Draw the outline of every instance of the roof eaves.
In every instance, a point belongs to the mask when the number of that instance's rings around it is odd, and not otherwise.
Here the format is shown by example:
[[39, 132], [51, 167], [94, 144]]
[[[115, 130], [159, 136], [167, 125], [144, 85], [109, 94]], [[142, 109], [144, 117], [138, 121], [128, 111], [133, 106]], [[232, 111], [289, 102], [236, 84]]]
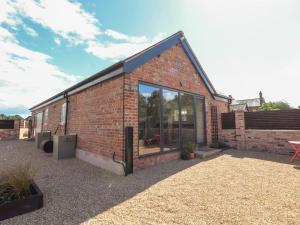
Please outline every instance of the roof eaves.
[[59, 97], [64, 96], [64, 94], [76, 89], [103, 76], [104, 76], [109, 73], [117, 70], [123, 66], [123, 61], [119, 61], [111, 66], [97, 73], [92, 76], [85, 79], [78, 83], [51, 97], [30, 108], [29, 110], [32, 111], [33, 109], [37, 109], [41, 107], [43, 104], [43, 106], [48, 104], [47, 103], [54, 100], [56, 101], [62, 99]]

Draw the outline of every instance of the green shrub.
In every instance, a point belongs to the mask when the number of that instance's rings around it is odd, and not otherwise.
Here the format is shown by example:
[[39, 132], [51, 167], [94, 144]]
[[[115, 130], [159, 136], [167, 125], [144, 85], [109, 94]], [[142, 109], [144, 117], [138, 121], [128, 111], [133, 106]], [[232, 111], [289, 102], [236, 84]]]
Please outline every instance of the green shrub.
[[31, 195], [31, 191], [30, 188], [33, 183], [33, 172], [30, 164], [27, 164], [23, 166], [20, 165], [14, 168], [10, 169], [9, 170], [0, 172], [0, 205], [4, 203], [20, 199], [23, 199]]
[[196, 144], [192, 143], [188, 143], [182, 146], [184, 147], [181, 150], [181, 159], [186, 160], [190, 159], [190, 153], [194, 153], [193, 152], [197, 146]]

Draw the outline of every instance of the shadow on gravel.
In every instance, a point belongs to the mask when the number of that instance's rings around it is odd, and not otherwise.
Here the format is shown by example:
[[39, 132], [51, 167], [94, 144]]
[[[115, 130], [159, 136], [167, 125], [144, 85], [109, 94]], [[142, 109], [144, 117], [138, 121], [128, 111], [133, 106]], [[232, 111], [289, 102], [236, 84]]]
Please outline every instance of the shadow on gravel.
[[[38, 169], [38, 176], [34, 179], [44, 194], [44, 207], [39, 210], [0, 222], [0, 224], [74, 224], [86, 222], [91, 218], [131, 198], [147, 189], [153, 185], [177, 173], [178, 173], [205, 160], [195, 159], [187, 161], [179, 160], [161, 164], [150, 168], [136, 171], [127, 177], [115, 175], [77, 159], [62, 160], [58, 161], [34, 147], [34, 143], [15, 141], [6, 143], [10, 145], [10, 148], [5, 147], [3, 143], [0, 143], [0, 155], [5, 155], [12, 163], [16, 164], [20, 161], [24, 162], [29, 161]], [[0, 169], [6, 167], [0, 159]]]
[[300, 159], [298, 159], [293, 163], [289, 163], [289, 161], [292, 156], [293, 155], [284, 155], [267, 152], [262, 152], [246, 150], [244, 151], [242, 150], [238, 150], [232, 149], [229, 151], [224, 151], [224, 154], [228, 154], [232, 156], [232, 157], [241, 158], [250, 158], [262, 160], [270, 161], [279, 163], [295, 165], [295, 169], [299, 169], [300, 165]]

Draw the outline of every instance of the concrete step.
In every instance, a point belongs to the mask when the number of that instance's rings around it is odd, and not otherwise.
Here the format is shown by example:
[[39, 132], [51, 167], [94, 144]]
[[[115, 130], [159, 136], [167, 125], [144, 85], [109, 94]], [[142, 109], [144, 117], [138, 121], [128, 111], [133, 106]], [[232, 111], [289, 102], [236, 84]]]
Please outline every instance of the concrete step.
[[215, 155], [222, 151], [222, 149], [201, 149], [194, 151], [196, 159], [197, 158], [207, 158]]

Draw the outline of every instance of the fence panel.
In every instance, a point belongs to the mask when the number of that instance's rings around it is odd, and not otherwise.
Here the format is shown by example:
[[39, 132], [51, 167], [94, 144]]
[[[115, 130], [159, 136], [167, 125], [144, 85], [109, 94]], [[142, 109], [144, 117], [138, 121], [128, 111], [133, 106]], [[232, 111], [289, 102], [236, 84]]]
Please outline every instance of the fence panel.
[[0, 120], [0, 129], [14, 129], [14, 120]]
[[222, 113], [221, 116], [222, 125], [222, 129], [235, 129], [235, 114], [234, 112], [231, 112], [227, 113]]
[[248, 129], [255, 129], [276, 130], [300, 130], [300, 110], [279, 110], [277, 111], [249, 112], [245, 112], [245, 128]]

